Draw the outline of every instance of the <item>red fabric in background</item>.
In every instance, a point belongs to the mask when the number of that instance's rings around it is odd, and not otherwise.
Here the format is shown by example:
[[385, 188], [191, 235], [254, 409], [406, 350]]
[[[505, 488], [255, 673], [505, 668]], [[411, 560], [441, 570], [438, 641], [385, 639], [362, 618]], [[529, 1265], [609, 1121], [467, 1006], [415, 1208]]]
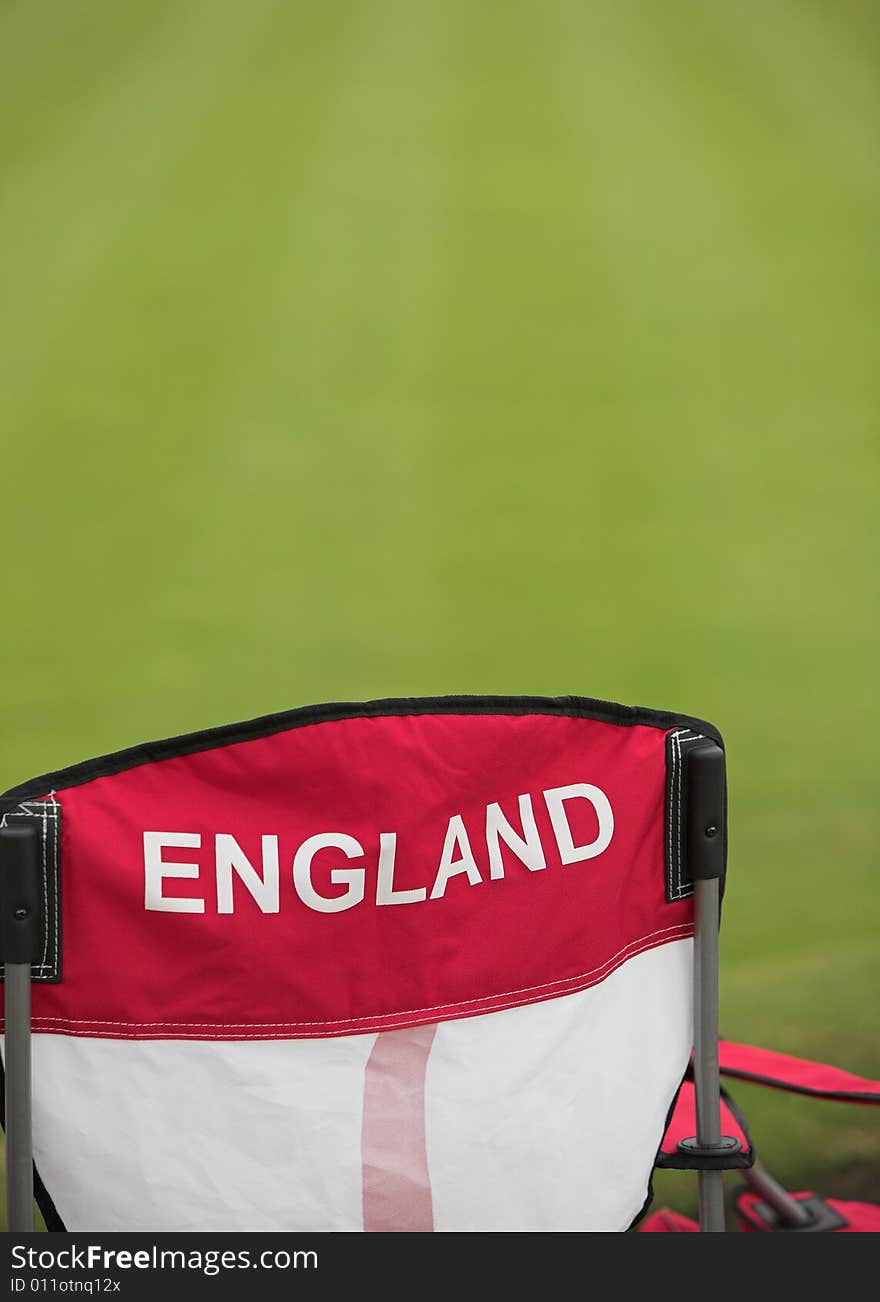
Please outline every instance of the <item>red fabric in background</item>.
[[638, 1227], [640, 1232], [699, 1232], [699, 1226], [697, 1222], [668, 1208], [661, 1208], [647, 1217], [645, 1221]]
[[[417, 715], [350, 719], [320, 723], [137, 767], [53, 794], [62, 807], [62, 983], [33, 988], [34, 1029], [107, 1037], [267, 1039], [349, 1034], [433, 1022], [561, 995], [597, 983], [631, 955], [692, 933], [692, 901], [664, 902], [665, 731], [655, 728], [540, 715]], [[615, 820], [612, 842], [598, 858], [562, 865], [542, 791], [577, 783], [595, 784], [609, 797]], [[298, 844], [323, 831], [345, 833], [363, 845], [364, 858], [348, 862], [339, 850], [321, 850], [313, 865], [316, 888], [331, 896], [330, 866], [366, 869], [366, 897], [344, 913], [318, 913], [305, 906], [293, 888], [291, 863]], [[397, 833], [396, 889], [432, 888], [450, 816], [462, 815], [482, 881], [453, 876], [442, 898], [380, 907], [375, 902], [379, 833]], [[235, 913], [217, 913], [213, 847], [215, 833], [231, 834], [259, 872], [262, 835], [279, 836], [280, 911], [263, 914], [241, 881], [234, 880]], [[164, 851], [164, 860], [198, 863], [199, 880], [166, 880], [165, 895], [205, 899], [203, 914], [145, 910], [143, 834], [145, 830], [201, 835], [201, 848]], [[518, 796], [529, 792], [548, 867], [533, 873], [502, 845], [505, 876], [490, 881], [485, 836], [486, 805], [497, 801], [513, 827], [520, 829]], [[588, 801], [568, 805], [574, 840], [592, 840], [599, 825]]]
[[[880, 1206], [875, 1204], [840, 1200], [828, 1198], [824, 1202], [843, 1217], [847, 1224], [829, 1232], [880, 1232]], [[751, 1232], [777, 1232], [802, 1233], [810, 1231], [786, 1231], [768, 1225], [758, 1213], [753, 1210], [755, 1205], [762, 1202], [760, 1195], [749, 1192], [745, 1192], [736, 1198], [735, 1206], [743, 1230]], [[800, 1200], [816, 1196], [806, 1191], [799, 1191], [790, 1195], [793, 1199]]]
[[[661, 1146], [661, 1153], [674, 1154], [680, 1140], [695, 1136], [696, 1130], [695, 1088], [692, 1080], [685, 1080], [682, 1085]], [[751, 1149], [748, 1139], [730, 1107], [722, 1096], [721, 1101], [721, 1135], [731, 1136], [740, 1140], [744, 1153]]]
[[719, 1040], [720, 1071], [724, 1074], [782, 1089], [845, 1101], [880, 1104], [880, 1081], [865, 1078], [835, 1067], [802, 1059], [778, 1052], [725, 1040]]

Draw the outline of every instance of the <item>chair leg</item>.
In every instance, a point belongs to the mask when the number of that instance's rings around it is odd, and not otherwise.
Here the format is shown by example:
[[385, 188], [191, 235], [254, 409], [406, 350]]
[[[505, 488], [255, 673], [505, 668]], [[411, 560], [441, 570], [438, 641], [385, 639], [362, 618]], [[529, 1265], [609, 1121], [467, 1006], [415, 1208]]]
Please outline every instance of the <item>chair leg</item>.
[[5, 1089], [7, 1210], [8, 1230], [18, 1232], [34, 1232], [31, 1094], [31, 964], [7, 964], [5, 978]]
[[0, 958], [4, 962], [5, 1004], [4, 1062], [5, 1074], [6, 1181], [8, 1229], [17, 1232], [34, 1232], [31, 1084], [31, 980], [39, 933], [40, 904], [38, 878], [38, 852], [36, 830], [32, 825], [8, 826], [3, 820], [0, 831]]
[[782, 1187], [766, 1170], [760, 1162], [756, 1161], [750, 1169], [745, 1170], [742, 1174], [748, 1186], [766, 1202], [776, 1212], [783, 1223], [793, 1227], [811, 1225], [811, 1218], [807, 1210]]

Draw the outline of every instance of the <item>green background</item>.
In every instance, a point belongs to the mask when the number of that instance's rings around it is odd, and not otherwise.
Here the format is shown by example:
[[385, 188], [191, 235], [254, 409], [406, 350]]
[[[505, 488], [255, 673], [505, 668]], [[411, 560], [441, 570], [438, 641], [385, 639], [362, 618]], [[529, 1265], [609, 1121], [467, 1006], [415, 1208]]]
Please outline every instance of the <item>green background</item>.
[[[698, 714], [717, 723], [728, 741], [732, 815], [730, 875], [722, 939], [722, 1025], [726, 1034], [879, 1075], [877, 561], [880, 17], [870, 0], [602, 0], [329, 0], [324, 5], [260, 0], [0, 0], [0, 416], [4, 585], [0, 786], [128, 744], [322, 700], [455, 692], [582, 694]], [[880, 1199], [880, 1127], [871, 1111], [775, 1096], [737, 1088], [764, 1161], [785, 1182]], [[689, 1177], [663, 1177], [659, 1200], [692, 1207]]]

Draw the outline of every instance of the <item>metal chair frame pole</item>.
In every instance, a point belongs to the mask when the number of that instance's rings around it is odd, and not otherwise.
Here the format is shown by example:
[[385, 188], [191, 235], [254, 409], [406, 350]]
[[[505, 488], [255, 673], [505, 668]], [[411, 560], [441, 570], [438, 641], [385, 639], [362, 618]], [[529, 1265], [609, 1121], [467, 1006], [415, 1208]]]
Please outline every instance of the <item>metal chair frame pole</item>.
[[693, 1158], [698, 1170], [700, 1232], [721, 1232], [725, 1231], [724, 1172], [728, 1157], [740, 1149], [739, 1140], [721, 1134], [721, 1104], [718, 1039], [719, 1003], [719, 935], [721, 883], [725, 867], [725, 827], [726, 807], [725, 760], [723, 750], [715, 743], [690, 747], [686, 760], [688, 870], [694, 885], [694, 1070], [697, 1136], [680, 1141], [679, 1148]]
[[7, 1221], [9, 1231], [26, 1233], [34, 1231], [34, 1206], [31, 1085], [31, 981], [39, 935], [40, 902], [38, 868], [38, 833], [33, 825], [20, 823], [0, 827], [0, 957], [4, 964], [4, 1007], [5, 1023], [4, 1046]]
[[[720, 1107], [720, 1084], [718, 1046], [718, 951], [719, 879], [695, 881], [695, 928], [694, 951], [695, 982], [694, 997], [694, 1065], [697, 1145], [707, 1151], [721, 1148]], [[699, 1219], [702, 1232], [724, 1232], [725, 1226], [723, 1170], [705, 1170], [698, 1172]]]

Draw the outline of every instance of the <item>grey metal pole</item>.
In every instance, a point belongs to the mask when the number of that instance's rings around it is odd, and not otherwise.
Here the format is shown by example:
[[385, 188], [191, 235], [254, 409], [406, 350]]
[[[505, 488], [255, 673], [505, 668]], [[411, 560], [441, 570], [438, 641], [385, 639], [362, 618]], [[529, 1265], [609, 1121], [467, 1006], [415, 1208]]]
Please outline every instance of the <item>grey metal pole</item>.
[[38, 869], [38, 835], [32, 820], [0, 826], [0, 955], [5, 967], [4, 1040], [7, 1216], [9, 1231], [34, 1232], [31, 1085], [31, 980], [39, 934], [40, 904]]
[[769, 1174], [760, 1162], [755, 1161], [752, 1167], [742, 1173], [748, 1185], [757, 1194], [778, 1214], [780, 1222], [789, 1227], [806, 1227], [814, 1224], [814, 1217]]
[[[719, 879], [714, 878], [695, 881], [694, 998], [694, 1070], [697, 1142], [700, 1148], [721, 1148], [718, 1025], [719, 1012], [718, 965]], [[700, 1230], [706, 1232], [723, 1232], [725, 1227], [723, 1170], [701, 1170], [698, 1175]]]
[[7, 963], [5, 970], [5, 1091], [7, 1222], [9, 1231], [34, 1232], [31, 1090], [31, 965]]
[[725, 756], [719, 745], [708, 742], [690, 748], [686, 758], [687, 840], [689, 873], [694, 885], [694, 1075], [697, 1137], [682, 1141], [680, 1146], [703, 1161], [698, 1170], [700, 1232], [721, 1232], [725, 1231], [723, 1159], [740, 1146], [735, 1138], [720, 1135], [719, 1014], [719, 938], [721, 883], [725, 867], [726, 845], [725, 829], [726, 807]]

